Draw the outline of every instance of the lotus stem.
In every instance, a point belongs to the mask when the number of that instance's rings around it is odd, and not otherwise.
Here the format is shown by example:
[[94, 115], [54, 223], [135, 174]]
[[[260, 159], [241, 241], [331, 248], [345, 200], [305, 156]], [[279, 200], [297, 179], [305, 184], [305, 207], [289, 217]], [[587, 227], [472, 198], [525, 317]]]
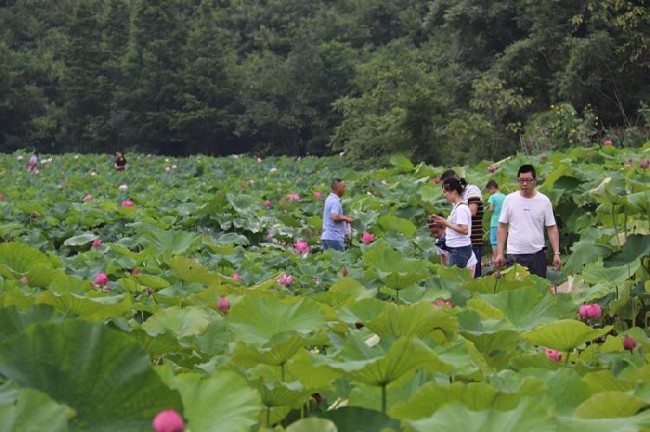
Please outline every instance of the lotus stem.
[[387, 397], [386, 384], [382, 384], [381, 386], [382, 394], [382, 412], [385, 416], [386, 415], [387, 401]]
[[565, 366], [568, 366], [570, 357], [570, 351], [567, 351], [567, 353], [565, 361]]
[[271, 427], [270, 420], [271, 416], [270, 413], [271, 415], [270, 409], [271, 411], [271, 407], [267, 405], [266, 417], [266, 421], [267, 429], [270, 429]]

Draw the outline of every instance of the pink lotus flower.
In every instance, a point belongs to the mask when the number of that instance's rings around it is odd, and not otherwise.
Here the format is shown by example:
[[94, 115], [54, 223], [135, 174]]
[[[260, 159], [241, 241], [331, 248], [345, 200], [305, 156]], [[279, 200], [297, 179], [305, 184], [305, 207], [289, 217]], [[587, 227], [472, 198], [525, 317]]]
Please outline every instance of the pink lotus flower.
[[284, 204], [285, 202], [286, 201], [282, 198], [281, 197], [278, 201], [279, 204]]
[[228, 299], [224, 297], [220, 297], [220, 298], [217, 303], [217, 307], [220, 311], [225, 313], [226, 312], [230, 309], [231, 305], [231, 304]]
[[310, 249], [308, 243], [303, 241], [296, 241], [294, 245], [295, 248], [297, 252], [301, 254], [305, 254], [310, 252]]
[[121, 202], [122, 207], [133, 207], [135, 205], [133, 201], [129, 200], [125, 200]]
[[104, 285], [108, 283], [108, 278], [106, 274], [105, 273], [101, 273], [97, 275], [94, 281], [95, 281], [95, 284], [102, 285]]
[[319, 200], [323, 199], [323, 193], [321, 191], [317, 190], [313, 192], [314, 197]]
[[166, 166], [165, 169], [166, 172], [168, 172], [172, 169], [171, 168], [170, 166]]
[[487, 168], [490, 173], [491, 173], [495, 172], [497, 168], [493, 165], [489, 165], [491, 166], [487, 166], [489, 167]]
[[439, 300], [434, 301], [433, 304], [437, 306], [445, 306], [450, 308], [453, 307], [453, 303], [451, 301], [439, 299]]
[[97, 249], [101, 248], [102, 244], [102, 240], [100, 239], [96, 239], [92, 242], [91, 247]]
[[140, 273], [138, 269], [137, 268], [133, 268], [132, 273], [131, 271], [132, 275], [138, 275]]
[[289, 202], [298, 202], [299, 200], [300, 199], [298, 194], [287, 194], [286, 196]]
[[20, 283], [23, 285], [28, 285], [29, 282], [27, 277], [25, 276], [23, 276], [22, 278], [21, 276]]
[[433, 182], [436, 184], [440, 184], [442, 181], [443, 180], [439, 177], [436, 177], [432, 179], [432, 183]]
[[369, 244], [375, 241], [375, 237], [369, 232], [367, 231], [365, 232], [364, 232], [360, 240], [361, 240], [362, 243]]
[[628, 335], [625, 335], [623, 341], [623, 345], [624, 349], [629, 351], [633, 351], [636, 346], [636, 342], [635, 339]]
[[168, 409], [158, 413], [154, 419], [152, 425], [155, 431], [156, 432], [183, 432], [184, 428], [184, 423], [182, 417], [173, 409]]
[[545, 352], [547, 357], [551, 359], [556, 361], [560, 361], [562, 356], [560, 351], [553, 350], [551, 349], [547, 349]]
[[83, 201], [87, 201], [85, 202], [91, 201], [93, 200], [93, 196], [91, 194], [87, 194], [83, 199]]
[[585, 318], [598, 318], [601, 316], [602, 312], [600, 305], [596, 304], [582, 304], [579, 309], [579, 315]]
[[648, 169], [650, 165], [650, 161], [647, 159], [641, 159], [639, 163], [639, 167], [643, 169]]
[[266, 200], [264, 203], [264, 206], [267, 207], [271, 207], [271, 205], [272, 205], [270, 200]]
[[346, 268], [345, 266], [342, 270], [342, 275], [343, 277], [347, 277], [349, 273], [347, 266]]
[[605, 140], [604, 140], [602, 145], [605, 146], [612, 146], [613, 143], [611, 139], [607, 139]]
[[290, 275], [283, 274], [277, 281], [279, 284], [287, 286], [292, 284], [293, 280], [292, 276]]

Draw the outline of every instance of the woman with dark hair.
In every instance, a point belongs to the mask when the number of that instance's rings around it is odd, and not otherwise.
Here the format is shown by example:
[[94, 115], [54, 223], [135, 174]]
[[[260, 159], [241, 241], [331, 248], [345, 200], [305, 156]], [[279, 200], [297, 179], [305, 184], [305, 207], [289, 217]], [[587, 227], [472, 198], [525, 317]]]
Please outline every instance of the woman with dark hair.
[[126, 160], [122, 151], [117, 151], [116, 153], [115, 168], [118, 171], [123, 171], [126, 169], [127, 165], [127, 160]]
[[465, 268], [472, 254], [472, 249], [470, 236], [472, 221], [472, 216], [469, 208], [463, 199], [463, 186], [459, 180], [455, 178], [448, 178], [443, 183], [443, 195], [449, 204], [453, 205], [452, 211], [450, 215], [447, 219], [437, 215], [432, 216], [433, 221], [445, 227], [445, 234], [446, 244], [449, 254], [448, 265], [461, 268]]

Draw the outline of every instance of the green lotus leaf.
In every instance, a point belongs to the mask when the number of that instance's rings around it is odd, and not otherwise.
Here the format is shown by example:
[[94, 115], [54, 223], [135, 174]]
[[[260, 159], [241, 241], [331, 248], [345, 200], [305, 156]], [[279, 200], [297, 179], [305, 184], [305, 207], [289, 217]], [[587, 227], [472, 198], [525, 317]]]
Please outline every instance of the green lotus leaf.
[[49, 305], [35, 305], [31, 308], [26, 310], [20, 310], [15, 305], [0, 309], [0, 341], [8, 337], [21, 331], [30, 325], [36, 323], [59, 322], [65, 319], [65, 316], [58, 312]]
[[489, 357], [502, 356], [511, 354], [518, 345], [521, 340], [520, 332], [513, 330], [495, 330], [493, 331], [463, 331], [462, 334], [465, 338], [472, 342], [481, 353]]
[[402, 430], [398, 421], [390, 418], [378, 411], [357, 407], [341, 407], [319, 415], [319, 417], [334, 422], [340, 432], [374, 431], [381, 432], [394, 432]]
[[210, 316], [205, 308], [197, 307], [191, 307], [181, 308], [177, 306], [173, 306], [168, 308], [159, 310], [145, 321], [142, 327], [150, 336], [156, 336], [167, 331], [171, 332], [179, 339], [189, 336], [197, 335], [206, 331], [210, 322]]
[[625, 179], [616, 172], [613, 176], [604, 178], [598, 186], [590, 191], [590, 195], [599, 202], [605, 204], [619, 204], [624, 202], [626, 194], [625, 183]]
[[221, 281], [221, 278], [216, 274], [211, 272], [197, 260], [183, 257], [184, 256], [175, 256], [168, 260], [168, 263], [178, 278], [186, 282], [195, 282], [205, 284], [217, 283], [218, 285]]
[[315, 418], [307, 418], [296, 421], [287, 427], [286, 432], [338, 432], [338, 429], [333, 421], [325, 419]]
[[390, 288], [396, 290], [405, 289], [426, 278], [429, 274], [427, 270], [428, 262], [424, 260], [405, 258], [403, 254], [391, 248], [386, 241], [379, 240], [363, 254], [366, 267], [370, 267], [370, 271], [377, 275], [378, 278]]
[[[237, 233], [230, 232], [228, 233], [222, 233], [214, 240], [216, 244], [222, 247], [231, 247], [234, 245], [248, 246], [250, 243], [249, 239], [245, 236]], [[258, 232], [258, 230], [249, 229], [253, 232]]]
[[400, 233], [409, 238], [413, 237], [417, 229], [417, 227], [409, 220], [394, 216], [389, 214], [379, 217], [378, 222], [383, 231], [388, 232], [395, 232]]
[[37, 390], [28, 388], [8, 390], [6, 385], [0, 388], [0, 432], [34, 432], [38, 431], [59, 432], [68, 432], [68, 418], [73, 415], [69, 407], [57, 403], [46, 394]]
[[50, 305], [60, 312], [67, 312], [71, 311], [84, 318], [93, 321], [101, 321], [107, 318], [121, 317], [127, 315], [131, 310], [131, 296], [121, 296], [123, 295], [108, 297], [98, 293], [88, 293], [88, 297], [79, 295], [72, 293], [63, 293], [59, 294], [51, 291], [44, 291], [37, 295], [35, 301], [36, 304], [45, 304]]
[[624, 392], [634, 389], [634, 382], [628, 381], [614, 376], [611, 370], [603, 370], [585, 374], [582, 381], [588, 386], [592, 393], [607, 392], [611, 392], [615, 391]]
[[481, 319], [501, 320], [505, 317], [504, 313], [499, 309], [493, 306], [489, 303], [477, 297], [474, 297], [467, 300], [468, 310], [475, 311], [480, 315]]
[[245, 215], [251, 212], [256, 212], [259, 205], [259, 201], [255, 197], [248, 195], [240, 193], [235, 195], [230, 193], [226, 193], [226, 198], [236, 212], [240, 214]]
[[250, 387], [244, 379], [232, 372], [220, 371], [208, 377], [203, 377], [198, 374], [186, 374], [177, 376], [174, 380], [174, 388], [180, 392], [185, 409], [184, 416], [188, 421], [187, 427], [192, 430], [199, 431], [214, 431], [219, 430], [237, 432], [248, 432], [258, 421], [258, 415], [262, 407], [259, 393]]
[[302, 348], [306, 345], [305, 339], [301, 335], [284, 333], [275, 335], [264, 347], [252, 347], [240, 342], [237, 343], [232, 354], [231, 360], [234, 364], [251, 367], [260, 363], [275, 366], [282, 366]]
[[38, 264], [42, 268], [52, 267], [52, 263], [48, 257], [37, 249], [20, 242], [0, 243], [0, 276], [19, 279], [23, 275], [29, 273]]
[[388, 303], [374, 298], [367, 298], [344, 306], [339, 311], [340, 319], [345, 322], [353, 324], [358, 323], [365, 323], [370, 321], [376, 317], [388, 307]]
[[522, 402], [516, 409], [504, 412], [493, 410], [472, 411], [464, 405], [455, 402], [446, 405], [436, 411], [432, 417], [425, 419], [406, 421], [414, 430], [419, 432], [442, 431], [487, 432], [547, 432], [557, 430], [556, 422], [548, 416], [543, 406], [530, 402]]
[[183, 349], [176, 338], [170, 333], [163, 333], [155, 336], [151, 336], [141, 329], [137, 329], [127, 334], [133, 339], [137, 341], [144, 349], [147, 353], [153, 356], [158, 356], [170, 353], [175, 353], [182, 352]]
[[64, 241], [64, 245], [69, 246], [76, 246], [85, 245], [94, 241], [100, 237], [95, 234], [88, 232], [68, 238]]
[[351, 278], [346, 277], [338, 280], [329, 288], [328, 292], [330, 293], [343, 295], [348, 298], [358, 301], [375, 296], [377, 294], [372, 290], [367, 289], [363, 284], [356, 280]]
[[449, 340], [455, 335], [458, 329], [458, 322], [449, 312], [448, 308], [441, 308], [427, 302], [422, 302], [412, 305], [398, 305], [391, 303], [381, 311], [378, 316], [364, 325], [381, 337], [388, 336], [398, 337], [403, 336], [416, 336], [422, 338], [430, 335], [435, 332], [442, 332]]
[[625, 240], [622, 251], [613, 255], [604, 262], [608, 268], [614, 266], [623, 266], [643, 257], [650, 256], [650, 235], [633, 234], [628, 236]]
[[562, 273], [567, 274], [576, 274], [581, 272], [585, 265], [603, 258], [610, 256], [613, 250], [612, 246], [601, 244], [597, 244], [593, 242], [583, 241], [578, 241], [571, 246], [572, 252], [562, 268]]
[[325, 364], [334, 369], [344, 371], [351, 380], [374, 386], [385, 386], [398, 379], [405, 374], [414, 372], [421, 367], [437, 372], [450, 370], [450, 366], [439, 359], [438, 355], [417, 338], [403, 337], [394, 341], [388, 338], [383, 338], [375, 347], [369, 347], [355, 335], [347, 340], [342, 350], [338, 354], [337, 359], [321, 359]]
[[402, 171], [413, 171], [414, 167], [413, 163], [405, 155], [401, 154], [394, 154], [390, 156], [389, 161], [391, 165], [398, 168]]
[[[50, 281], [47, 285], [43, 284], [39, 286], [46, 286], [51, 291], [58, 294], [65, 293], [72, 293], [82, 295], [88, 292], [90, 284], [91, 283], [87, 280], [80, 279], [74, 276], [64, 274], [57, 271], [57, 273]], [[30, 285], [32, 280], [36, 283], [43, 283], [46, 281], [40, 278], [46, 277], [50, 278], [50, 272], [54, 272], [55, 270], [44, 271], [45, 275], [39, 275], [37, 279], [30, 279]]]
[[21, 386], [40, 390], [59, 403], [65, 404], [75, 410], [77, 415], [70, 423], [71, 429], [82, 431], [112, 431], [116, 430], [145, 431], [150, 430], [152, 418], [161, 410], [172, 407], [182, 412], [180, 397], [164, 385], [151, 368], [149, 358], [137, 342], [131, 340], [128, 336], [99, 325], [77, 320], [69, 320], [61, 323], [35, 324], [0, 343], [0, 374], [14, 381]]
[[120, 255], [127, 257], [131, 259], [137, 263], [143, 263], [152, 256], [153, 252], [153, 247], [149, 246], [139, 252], [134, 252], [125, 247], [115, 243], [110, 243], [109, 245], [110, 249]]
[[532, 287], [526, 287], [511, 291], [501, 292], [495, 295], [482, 295], [478, 297], [488, 303], [502, 312], [507, 320], [518, 330], [530, 330], [542, 324], [552, 322], [562, 318], [567, 318], [575, 315], [575, 307], [569, 296], [552, 296], [545, 293], [541, 293]]
[[320, 356], [320, 354], [313, 354], [305, 350], [299, 350], [287, 363], [285, 367], [286, 375], [302, 383], [305, 388], [314, 390], [330, 388], [336, 380], [342, 376], [341, 372], [322, 365], [315, 365], [314, 357]]
[[586, 431], [593, 432], [634, 432], [647, 430], [650, 426], [650, 411], [646, 410], [635, 416], [624, 418], [618, 418], [582, 419], [570, 417], [557, 417], [559, 428], [559, 432], [582, 432]]
[[413, 420], [430, 417], [441, 407], [452, 402], [457, 402], [464, 405], [471, 411], [479, 411], [489, 409], [500, 411], [512, 410], [518, 406], [520, 396], [516, 393], [509, 393], [501, 392], [487, 383], [469, 383], [455, 382], [448, 385], [442, 385], [435, 382], [430, 382], [418, 388], [415, 394], [406, 402], [395, 405], [390, 412], [392, 417], [403, 420]]
[[264, 344], [275, 335], [286, 332], [295, 332], [301, 335], [307, 335], [319, 329], [325, 328], [326, 322], [323, 310], [318, 303], [306, 298], [281, 298], [274, 296], [257, 296], [249, 295], [233, 306], [229, 313], [228, 320], [228, 326], [232, 332], [235, 341], [241, 341], [250, 344]]
[[144, 274], [139, 274], [135, 275], [132, 275], [128, 278], [134, 279], [138, 284], [155, 289], [160, 289], [168, 287], [170, 284], [167, 280], [160, 278], [156, 276]]
[[649, 198], [647, 190], [643, 190], [643, 191], [630, 194], [627, 195], [627, 200], [628, 216], [638, 214], [643, 215], [647, 215], [650, 211], [650, 207]]
[[153, 249], [154, 255], [163, 257], [165, 260], [177, 255], [182, 255], [200, 245], [200, 238], [199, 234], [180, 231], [175, 231], [156, 229], [143, 229], [141, 235]]
[[646, 402], [638, 397], [629, 395], [625, 393], [617, 391], [603, 392], [594, 394], [588, 399], [578, 406], [574, 412], [574, 417], [591, 419], [614, 418], [629, 417], [634, 415], [642, 408], [647, 406]]
[[613, 327], [609, 326], [599, 329], [594, 329], [579, 321], [573, 320], [560, 320], [550, 323], [544, 324], [530, 331], [523, 334], [524, 338], [534, 344], [565, 352], [570, 352], [581, 345], [605, 335], [611, 331]]
[[472, 342], [464, 338], [459, 338], [454, 343], [442, 346], [438, 345], [434, 346], [434, 351], [442, 362], [452, 366], [450, 373], [455, 376], [465, 376], [469, 379], [479, 380], [483, 379], [483, 376], [492, 374], [493, 372], [483, 356]]
[[[576, 407], [591, 396], [592, 392], [588, 385], [583, 381], [581, 376], [573, 369], [562, 368], [555, 370], [536, 368], [528, 368], [519, 373], [519, 378], [523, 380], [534, 378], [541, 380], [546, 387], [545, 391], [541, 391], [532, 396], [551, 411], [560, 415], [571, 415]], [[545, 354], [540, 354], [539, 358], [545, 357]]]
[[604, 283], [610, 285], [618, 285], [629, 279], [630, 275], [634, 274], [640, 266], [640, 260], [632, 261], [630, 263], [619, 266], [606, 267], [603, 261], [599, 261], [588, 263], [585, 267], [582, 275], [587, 283], [594, 284]]

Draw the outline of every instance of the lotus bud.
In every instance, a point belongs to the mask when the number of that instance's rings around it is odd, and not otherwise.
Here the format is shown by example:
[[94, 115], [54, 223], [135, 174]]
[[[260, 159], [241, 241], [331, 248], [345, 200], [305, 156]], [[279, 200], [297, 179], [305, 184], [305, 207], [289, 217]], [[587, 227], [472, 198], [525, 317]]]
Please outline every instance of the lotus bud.
[[173, 409], [168, 409], [158, 413], [154, 419], [152, 424], [155, 432], [183, 432], [184, 428], [184, 423], [182, 417]]
[[632, 352], [636, 346], [636, 342], [635, 339], [628, 335], [625, 335], [623, 341], [623, 346], [625, 350]]
[[226, 312], [230, 309], [231, 305], [227, 298], [221, 296], [217, 303], [217, 307], [220, 311], [225, 313]]

